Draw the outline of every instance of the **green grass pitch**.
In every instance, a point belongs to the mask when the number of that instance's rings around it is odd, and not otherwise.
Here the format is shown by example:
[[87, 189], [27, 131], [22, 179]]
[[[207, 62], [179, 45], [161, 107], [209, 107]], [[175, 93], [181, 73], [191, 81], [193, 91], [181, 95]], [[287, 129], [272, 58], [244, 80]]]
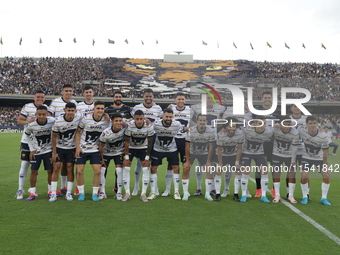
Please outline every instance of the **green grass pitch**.
[[[220, 203], [206, 201], [202, 196], [198, 197], [191, 196], [188, 202], [174, 200], [172, 196], [164, 198], [159, 196], [154, 200], [144, 204], [137, 196], [126, 202], [116, 201], [111, 191], [114, 184], [114, 170], [111, 163], [107, 178], [107, 187], [108, 198], [97, 203], [93, 202], [90, 198], [92, 190], [92, 170], [88, 164], [85, 171], [85, 185], [86, 199], [83, 203], [76, 200], [70, 202], [61, 197], [55, 203], [49, 203], [45, 195], [47, 190], [46, 173], [40, 169], [37, 186], [39, 197], [34, 201], [16, 200], [14, 196], [17, 190], [18, 175], [20, 162], [19, 155], [20, 134], [0, 134], [0, 227], [0, 254], [7, 254], [164, 254], [325, 254], [338, 254], [340, 248], [338, 244], [330, 239], [282, 203], [276, 204], [267, 204], [260, 202], [258, 198], [250, 198], [247, 203], [235, 203], [231, 197], [223, 198]], [[321, 192], [321, 180], [319, 174], [311, 179], [311, 202], [304, 206], [300, 204], [293, 205], [298, 209], [338, 237], [340, 237], [340, 173], [333, 173], [329, 195], [332, 206], [324, 206], [319, 203]], [[159, 187], [161, 193], [165, 186], [165, 164], [159, 168]], [[194, 193], [196, 186], [194, 170], [192, 169], [190, 184], [190, 194]], [[339, 156], [329, 156], [329, 164], [340, 164]], [[298, 182], [294, 197], [300, 202], [301, 190]], [[286, 195], [284, 180], [281, 180], [281, 194]], [[255, 184], [249, 181], [249, 190], [254, 194]], [[30, 179], [28, 175], [25, 185], [26, 197]], [[231, 180], [231, 190], [233, 193], [233, 180]]]

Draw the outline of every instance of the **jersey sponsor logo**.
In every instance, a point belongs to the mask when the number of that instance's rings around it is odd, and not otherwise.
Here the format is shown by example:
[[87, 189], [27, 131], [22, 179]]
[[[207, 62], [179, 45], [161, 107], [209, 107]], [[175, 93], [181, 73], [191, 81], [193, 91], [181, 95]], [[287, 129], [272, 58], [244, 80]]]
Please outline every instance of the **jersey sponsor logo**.
[[190, 116], [189, 115], [181, 114], [175, 114], [174, 117], [180, 117], [189, 118]]

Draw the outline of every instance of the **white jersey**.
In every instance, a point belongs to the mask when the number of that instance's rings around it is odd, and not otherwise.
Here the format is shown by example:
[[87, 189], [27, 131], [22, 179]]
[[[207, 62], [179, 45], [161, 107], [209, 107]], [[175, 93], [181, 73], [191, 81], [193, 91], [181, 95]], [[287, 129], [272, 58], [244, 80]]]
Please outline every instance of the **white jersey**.
[[[225, 111], [226, 109], [226, 107], [221, 105], [218, 105], [214, 104], [212, 108], [207, 108], [207, 126], [212, 126], [212, 121], [221, 117]], [[191, 107], [191, 114], [192, 118], [197, 118], [197, 115], [201, 113], [202, 113], [202, 105], [200, 104], [196, 104]]]
[[30, 149], [30, 151], [36, 151], [36, 155], [46, 154], [44, 153], [52, 152], [52, 142], [51, 137], [52, 131], [52, 127], [54, 123], [55, 119], [52, 117], [47, 117], [46, 123], [42, 125], [37, 122], [37, 120], [28, 124], [28, 125], [25, 132], [26, 135], [31, 136], [31, 140], [28, 140], [28, 144]]
[[[24, 116], [27, 119], [31, 118], [36, 116], [36, 108], [37, 108], [35, 104], [33, 103], [27, 103], [29, 104], [25, 104], [21, 110], [20, 115]], [[27, 125], [28, 124], [24, 125], [24, 129], [21, 141], [21, 143], [25, 143], [27, 144], [25, 132], [27, 127]], [[48, 110], [48, 106], [45, 104], [42, 105], [45, 106]]]
[[76, 112], [74, 119], [70, 121], [65, 120], [65, 119], [64, 115], [59, 117], [55, 119], [55, 122], [53, 127], [52, 130], [54, 133], [58, 133], [58, 136], [56, 146], [57, 148], [66, 149], [72, 149], [76, 148], [75, 139], [75, 134], [78, 127], [80, 121], [82, 117], [81, 113]]
[[242, 148], [242, 153], [254, 155], [259, 155], [264, 154], [263, 143], [271, 140], [273, 133], [273, 128], [269, 127], [266, 127], [264, 131], [262, 133], [258, 133], [255, 131], [255, 127], [247, 126], [247, 127], [243, 129], [243, 131], [245, 135], [245, 141]]
[[77, 106], [77, 111], [78, 111], [83, 115], [81, 116], [85, 116], [89, 114], [93, 114], [94, 110], [94, 102], [93, 102], [90, 104], [88, 104], [84, 101], [77, 103], [76, 108]]
[[208, 155], [209, 143], [214, 143], [216, 140], [216, 130], [206, 125], [206, 129], [201, 134], [198, 130], [198, 126], [195, 126], [190, 128], [187, 136], [186, 139], [187, 142], [190, 142], [190, 154], [199, 155]]
[[216, 143], [218, 147], [222, 147], [222, 156], [235, 156], [237, 152], [237, 148], [239, 144], [243, 144], [244, 142], [244, 134], [241, 129], [237, 129], [232, 137], [228, 136], [228, 133], [223, 131], [219, 132], [217, 136], [217, 140]]
[[[298, 133], [302, 127], [303, 129], [306, 125], [306, 120], [307, 116], [303, 115], [300, 116], [300, 118], [294, 118], [293, 115], [290, 115], [289, 117], [297, 122], [297, 124], [295, 128], [298, 130]], [[298, 147], [298, 150], [297, 155], [302, 155], [303, 153], [304, 147], [302, 139], [300, 133], [299, 135], [299, 139], [300, 143]], [[295, 124], [294, 122], [293, 124]]]
[[130, 141], [129, 148], [134, 149], [146, 149], [148, 145], [148, 137], [151, 137], [155, 134], [154, 130], [153, 125], [147, 125], [145, 121], [142, 128], [140, 128], [136, 127], [135, 121], [131, 121], [128, 125], [128, 126], [125, 132], [125, 136], [130, 137]]
[[307, 127], [300, 129], [300, 133], [304, 143], [304, 149], [302, 157], [305, 159], [312, 160], [323, 160], [323, 149], [328, 149], [329, 145], [327, 136], [324, 132], [320, 132], [319, 128], [318, 131], [316, 135], [315, 136], [311, 136], [308, 132], [308, 131]]
[[185, 127], [189, 127], [190, 122], [191, 118], [190, 113], [190, 107], [188, 106], [184, 106], [186, 107], [182, 110], [177, 110], [176, 105], [172, 105], [172, 109], [174, 113], [173, 115], [175, 120], [181, 123], [182, 128], [181, 129], [176, 136], [177, 139], [183, 139], [186, 137], [187, 133], [188, 132], [184, 132], [183, 129]]
[[227, 108], [222, 117], [222, 119], [226, 119], [227, 117], [231, 117], [235, 118], [241, 122], [246, 121], [246, 122], [252, 119], [252, 113], [249, 111], [243, 115], [233, 115], [233, 107], [227, 107]]
[[90, 114], [81, 119], [81, 120], [78, 127], [83, 130], [81, 134], [80, 141], [80, 147], [84, 153], [88, 153], [97, 152], [99, 147], [99, 138], [102, 132], [108, 127], [110, 123], [106, 120], [105, 116], [102, 116], [101, 120], [99, 121], [94, 120], [93, 115], [94, 114]]
[[181, 123], [177, 121], [172, 121], [171, 125], [168, 127], [163, 125], [163, 120], [159, 119], [161, 120], [157, 120], [154, 124], [154, 130], [156, 134], [155, 142], [154, 146], [154, 150], [158, 152], [175, 152], [177, 149], [176, 143], [174, 139], [174, 138], [182, 127]]
[[[64, 113], [65, 106], [67, 103], [68, 102], [64, 101], [62, 97], [58, 97], [58, 98], [53, 99], [50, 105], [49, 110], [52, 114], [54, 117], [58, 117], [65, 114]], [[71, 99], [70, 102], [75, 103], [73, 104], [77, 105], [77, 102], [73, 99]]]
[[112, 127], [107, 127], [102, 133], [100, 137], [100, 142], [105, 144], [104, 148], [104, 152], [103, 155], [108, 156], [115, 156], [119, 155], [124, 154], [124, 135], [126, 128], [123, 128], [117, 132], [112, 131]]
[[144, 114], [144, 116], [150, 120], [153, 123], [157, 120], [161, 118], [163, 114], [162, 108], [158, 105], [154, 103], [151, 107], [145, 107], [143, 103], [137, 105], [135, 105], [132, 110], [131, 113], [132, 118], [137, 110], [142, 110]]
[[293, 153], [293, 146], [297, 146], [300, 144], [299, 139], [299, 133], [295, 128], [291, 128], [289, 132], [287, 133], [282, 132], [281, 127], [276, 127], [278, 128], [274, 128], [274, 136], [273, 155], [274, 155], [282, 157], [292, 157]]

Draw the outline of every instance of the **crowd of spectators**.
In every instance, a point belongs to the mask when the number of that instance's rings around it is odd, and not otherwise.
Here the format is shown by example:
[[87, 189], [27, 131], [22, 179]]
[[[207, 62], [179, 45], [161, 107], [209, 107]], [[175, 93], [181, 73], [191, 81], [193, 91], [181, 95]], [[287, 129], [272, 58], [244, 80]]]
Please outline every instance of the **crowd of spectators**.
[[16, 126], [17, 120], [19, 116], [20, 112], [20, 110], [19, 108], [11, 107], [0, 107], [0, 126], [4, 126], [8, 127], [12, 126]]
[[[80, 95], [82, 87], [84, 86], [83, 81], [94, 81], [96, 85], [94, 87], [97, 96], [111, 97], [113, 86], [106, 85], [105, 80], [110, 79], [124, 80], [132, 84], [125, 92], [125, 96], [129, 98], [137, 98], [141, 97], [142, 93], [137, 85], [141, 83], [141, 79], [148, 75], [142, 72], [133, 72], [124, 68], [130, 63], [128, 59], [120, 58], [44, 58], [35, 59], [28, 57], [21, 58], [9, 57], [5, 57], [3, 63], [0, 64], [0, 93], [7, 94], [32, 94], [37, 90], [42, 90], [48, 95], [59, 95], [61, 88], [64, 84], [73, 84], [76, 95]], [[236, 70], [231, 72], [226, 76], [218, 76], [212, 77], [218, 83], [226, 84], [237, 81], [244, 87], [253, 87], [253, 100], [260, 100], [262, 92], [273, 87], [278, 87], [278, 92], [283, 87], [300, 87], [308, 89], [311, 93], [313, 101], [340, 101], [340, 66], [333, 64], [297, 63], [256, 62], [240, 60], [234, 62], [237, 66]], [[189, 69], [197, 75], [200, 82], [204, 82], [202, 67], [195, 69]], [[171, 95], [163, 95], [157, 92], [156, 97], [161, 98], [171, 98]], [[162, 73], [167, 69], [156, 67], [155, 71]], [[295, 93], [288, 96], [295, 97], [304, 97], [304, 95]], [[232, 96], [226, 94], [225, 99], [230, 100]]]

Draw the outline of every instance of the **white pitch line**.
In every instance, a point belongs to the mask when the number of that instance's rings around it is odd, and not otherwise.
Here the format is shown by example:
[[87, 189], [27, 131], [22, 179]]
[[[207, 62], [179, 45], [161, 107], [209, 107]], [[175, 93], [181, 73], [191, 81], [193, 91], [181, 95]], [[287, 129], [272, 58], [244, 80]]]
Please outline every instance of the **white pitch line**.
[[[335, 235], [321, 225], [311, 218], [289, 203], [282, 198], [279, 200], [286, 206], [290, 209], [308, 222], [324, 234], [329, 238], [335, 242], [336, 244], [340, 245], [340, 238]], [[251, 177], [248, 178], [255, 183], [255, 180]], [[267, 190], [268, 192], [272, 192], [268, 189]]]

